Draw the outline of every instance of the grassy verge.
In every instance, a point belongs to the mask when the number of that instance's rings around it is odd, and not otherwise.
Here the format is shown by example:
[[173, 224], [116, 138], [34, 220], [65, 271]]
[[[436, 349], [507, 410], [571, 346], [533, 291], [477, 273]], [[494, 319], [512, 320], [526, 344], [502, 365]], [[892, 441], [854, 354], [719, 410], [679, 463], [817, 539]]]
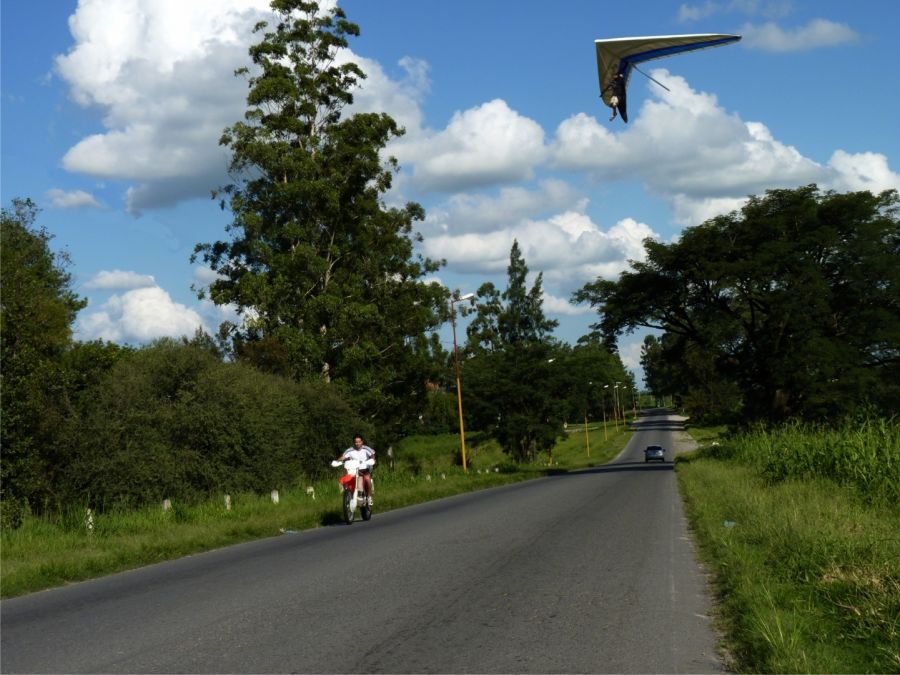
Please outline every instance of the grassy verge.
[[[703, 557], [712, 573], [721, 599], [721, 617], [736, 670], [748, 672], [900, 672], [900, 510], [895, 501], [874, 496], [856, 481], [834, 480], [801, 468], [796, 474], [772, 476], [770, 456], [771, 436], [755, 450], [745, 447], [738, 453], [719, 451], [719, 447], [750, 442], [745, 438], [728, 440], [680, 459], [676, 465], [689, 516]], [[822, 447], [811, 434], [793, 447]], [[710, 443], [715, 435], [708, 430], [699, 430]], [[746, 461], [750, 456], [763, 456], [763, 462]]]
[[[224, 496], [196, 505], [175, 504], [167, 512], [157, 507], [129, 512], [94, 514], [90, 529], [85, 509], [77, 509], [54, 521], [30, 517], [17, 530], [4, 530], [0, 542], [0, 595], [6, 598], [255, 539], [341, 522], [339, 494], [336, 479], [340, 472], [336, 469], [334, 477], [315, 483], [305, 482], [280, 491], [277, 505], [269, 495], [232, 495], [231, 509], [225, 507]], [[545, 454], [533, 464], [513, 465], [494, 442], [472, 437], [469, 447], [469, 471], [465, 474], [457, 464], [458, 437], [454, 435], [407, 438], [395, 449], [396, 467], [391, 471], [383, 454], [375, 478], [376, 513], [444, 497], [542, 476], [551, 471], [571, 470], [604, 463], [620, 452], [631, 432], [609, 426], [605, 434], [601, 423], [591, 423], [586, 440], [583, 426], [575, 427], [554, 449], [551, 467]]]

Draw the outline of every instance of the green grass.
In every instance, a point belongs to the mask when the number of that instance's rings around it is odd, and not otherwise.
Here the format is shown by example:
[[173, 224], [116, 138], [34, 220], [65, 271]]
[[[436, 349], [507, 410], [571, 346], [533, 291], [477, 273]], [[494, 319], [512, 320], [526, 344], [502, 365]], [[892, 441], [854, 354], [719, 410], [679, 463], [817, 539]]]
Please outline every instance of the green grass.
[[[829, 479], [803, 462], [795, 462], [798, 471], [774, 478], [766, 469], [773, 437], [785, 454], [802, 456], [825, 443], [841, 454], [849, 451], [833, 443], [835, 438], [865, 438], [866, 430], [854, 429], [820, 435], [817, 442], [813, 431], [803, 438], [788, 430], [796, 446], [788, 447], [779, 432], [724, 439], [690, 456], [679, 458], [676, 468], [690, 519], [704, 560], [712, 571], [721, 600], [720, 614], [736, 669], [745, 672], [900, 672], [900, 509], [897, 504], [866, 493], [873, 483], [848, 480], [842, 474]], [[714, 443], [715, 431], [704, 430], [707, 443]]]
[[[893, 458], [871, 465], [872, 448], [895, 450], [896, 425], [877, 423], [835, 431], [790, 428], [726, 437], [724, 428], [690, 428], [690, 432], [706, 449], [678, 459], [676, 468], [693, 530], [720, 597], [719, 614], [735, 670], [747, 672], [900, 672], [900, 509], [890, 497], [891, 482], [878, 477], [877, 465], [890, 477]], [[0, 592], [4, 598], [249, 540], [340, 522], [336, 476], [314, 484], [302, 483], [281, 492], [277, 506], [268, 495], [233, 495], [233, 508], [227, 511], [221, 497], [199, 505], [177, 504], [167, 513], [158, 508], [95, 515], [93, 533], [88, 533], [84, 510], [75, 510], [53, 522], [29, 517], [20, 529], [2, 532]], [[396, 467], [391, 471], [383, 454], [376, 475], [376, 514], [431, 499], [605, 463], [621, 452], [631, 432], [591, 421], [586, 439], [583, 425], [570, 425], [566, 437], [552, 451], [527, 466], [512, 464], [495, 443], [473, 434], [467, 438], [469, 472], [464, 474], [459, 463], [458, 436], [410, 437], [395, 447]], [[861, 467], [823, 455], [822, 448], [832, 448], [838, 457], [860, 457]]]
[[873, 503], [895, 504], [900, 502], [900, 423], [890, 420], [876, 419], [834, 428], [809, 427], [796, 424], [772, 429], [761, 427], [734, 437], [722, 439], [709, 455], [724, 459], [731, 459], [754, 468], [772, 484], [790, 477], [824, 478], [856, 489], [863, 498]]
[[[4, 530], [0, 539], [0, 596], [6, 598], [250, 540], [279, 535], [281, 531], [306, 529], [341, 522], [337, 468], [332, 478], [314, 483], [303, 482], [279, 492], [279, 504], [274, 504], [269, 495], [232, 494], [232, 509], [226, 510], [223, 495], [202, 504], [188, 505], [175, 502], [169, 512], [156, 507], [135, 511], [94, 514], [92, 531], [88, 529], [85, 509], [74, 509], [54, 521], [29, 516], [18, 530]], [[545, 454], [533, 464], [518, 465], [511, 463], [498, 446], [475, 435], [467, 439], [469, 470], [465, 474], [459, 464], [459, 438], [455, 435], [407, 438], [395, 448], [396, 463], [392, 472], [383, 452], [375, 476], [376, 514], [420, 502], [547, 475], [549, 471], [571, 470], [606, 462], [621, 450], [631, 433], [609, 427], [605, 440], [601, 423], [589, 425], [591, 456], [587, 456], [583, 427], [579, 427], [554, 449], [552, 468]]]

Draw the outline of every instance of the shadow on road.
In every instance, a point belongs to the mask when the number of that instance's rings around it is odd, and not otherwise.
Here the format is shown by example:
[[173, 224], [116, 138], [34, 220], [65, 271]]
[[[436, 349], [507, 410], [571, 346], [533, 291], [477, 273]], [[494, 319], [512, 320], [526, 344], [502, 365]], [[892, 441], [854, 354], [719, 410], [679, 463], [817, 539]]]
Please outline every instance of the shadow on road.
[[641, 417], [636, 421], [629, 423], [629, 428], [636, 431], [651, 430], [674, 431], [681, 431], [686, 429], [688, 418], [673, 415], [671, 412], [663, 409], [641, 410]]
[[659, 463], [631, 462], [625, 462], [602, 465], [603, 466], [569, 470], [563, 469], [548, 469], [545, 473], [549, 476], [580, 475], [587, 473], [603, 473], [624, 472], [647, 471], [670, 471], [674, 470], [674, 463], [669, 461]]

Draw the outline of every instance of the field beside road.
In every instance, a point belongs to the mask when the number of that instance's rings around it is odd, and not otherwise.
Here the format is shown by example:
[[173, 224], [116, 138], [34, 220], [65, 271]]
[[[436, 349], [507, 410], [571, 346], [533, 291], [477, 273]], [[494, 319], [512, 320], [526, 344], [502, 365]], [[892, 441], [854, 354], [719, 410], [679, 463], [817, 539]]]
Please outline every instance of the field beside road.
[[900, 672], [900, 508], [893, 491], [899, 488], [900, 442], [897, 424], [878, 421], [829, 431], [793, 428], [725, 436], [723, 430], [691, 429], [701, 446], [697, 452], [679, 458], [676, 467], [692, 528], [717, 589], [721, 622], [737, 670], [748, 672]]

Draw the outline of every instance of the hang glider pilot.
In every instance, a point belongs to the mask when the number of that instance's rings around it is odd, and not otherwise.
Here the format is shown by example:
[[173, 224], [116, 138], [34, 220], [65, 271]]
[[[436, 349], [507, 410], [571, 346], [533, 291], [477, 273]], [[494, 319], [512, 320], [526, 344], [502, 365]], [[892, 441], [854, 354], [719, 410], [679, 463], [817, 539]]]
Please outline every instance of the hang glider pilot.
[[610, 92], [609, 104], [612, 110], [612, 114], [609, 120], [612, 121], [616, 118], [617, 112], [621, 115], [623, 121], [627, 123], [626, 94], [626, 83], [623, 73], [620, 72], [610, 81], [603, 93]]

